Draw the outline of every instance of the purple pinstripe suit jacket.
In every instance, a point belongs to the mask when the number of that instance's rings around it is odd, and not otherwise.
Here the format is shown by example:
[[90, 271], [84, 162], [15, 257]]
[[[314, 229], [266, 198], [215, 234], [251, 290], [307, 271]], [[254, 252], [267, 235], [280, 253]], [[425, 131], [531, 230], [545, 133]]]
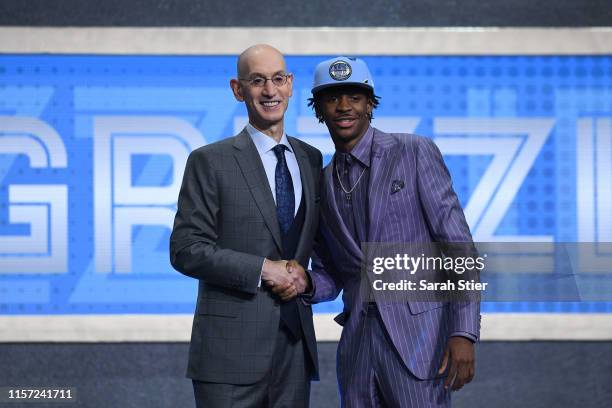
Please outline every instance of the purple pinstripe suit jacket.
[[[409, 134], [388, 134], [374, 129], [368, 196], [368, 211], [369, 221], [368, 242], [392, 243], [407, 242], [421, 243], [432, 242], [471, 242], [472, 238], [460, 204], [452, 187], [451, 178], [438, 148], [430, 139]], [[340, 218], [333, 191], [333, 165], [329, 164], [322, 172], [319, 238], [315, 247], [311, 275], [314, 287], [312, 303], [334, 299], [343, 290], [344, 312], [335, 319], [343, 328], [338, 350], [338, 374], [341, 382], [350, 377], [357, 351], [365, 314], [359, 287], [363, 253], [358, 243], [353, 240]], [[436, 377], [449, 335], [455, 332], [469, 333], [478, 339], [480, 326], [480, 302], [445, 303], [409, 301], [405, 303], [389, 302], [378, 306], [386, 329], [407, 368], [418, 378], [427, 379]], [[396, 180], [404, 180], [404, 189], [392, 192], [392, 183]]]

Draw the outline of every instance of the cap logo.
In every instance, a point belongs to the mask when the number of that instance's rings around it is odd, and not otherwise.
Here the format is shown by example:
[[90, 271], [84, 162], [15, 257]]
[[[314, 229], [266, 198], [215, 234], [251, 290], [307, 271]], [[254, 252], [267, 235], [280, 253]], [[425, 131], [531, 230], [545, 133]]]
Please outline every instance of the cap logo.
[[333, 63], [332, 63], [329, 69], [329, 73], [330, 77], [337, 81], [343, 81], [347, 79], [351, 76], [352, 70], [351, 66], [347, 62], [339, 60]]

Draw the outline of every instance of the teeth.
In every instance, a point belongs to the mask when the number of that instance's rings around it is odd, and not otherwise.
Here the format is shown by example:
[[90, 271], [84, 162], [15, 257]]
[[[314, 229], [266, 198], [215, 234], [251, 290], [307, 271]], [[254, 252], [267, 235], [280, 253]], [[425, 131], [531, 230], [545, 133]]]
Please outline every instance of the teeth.
[[263, 105], [267, 107], [272, 107], [277, 105], [281, 102], [277, 101], [271, 101], [267, 102], [262, 102]]

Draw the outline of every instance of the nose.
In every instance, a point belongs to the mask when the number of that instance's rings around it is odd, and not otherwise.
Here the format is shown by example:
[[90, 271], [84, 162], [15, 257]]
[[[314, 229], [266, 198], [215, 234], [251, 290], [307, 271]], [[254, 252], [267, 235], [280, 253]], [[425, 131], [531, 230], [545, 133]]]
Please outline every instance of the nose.
[[264, 95], [270, 96], [275, 94], [276, 90], [276, 86], [273, 84], [271, 79], [269, 78], [267, 78], [262, 91]]
[[336, 109], [338, 111], [340, 111], [345, 112], [351, 110], [351, 106], [347, 95], [340, 95]]

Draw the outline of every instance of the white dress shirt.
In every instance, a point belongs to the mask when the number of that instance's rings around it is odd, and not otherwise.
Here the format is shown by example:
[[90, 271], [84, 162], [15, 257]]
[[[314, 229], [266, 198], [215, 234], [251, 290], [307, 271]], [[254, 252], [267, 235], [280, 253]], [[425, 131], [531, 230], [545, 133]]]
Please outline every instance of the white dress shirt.
[[[277, 144], [273, 138], [259, 131], [249, 123], [246, 127], [247, 131], [254, 143], [262, 162], [275, 203], [276, 201], [276, 194], [275, 173], [277, 162], [278, 161], [273, 149]], [[285, 133], [284, 132], [279, 144], [286, 145], [285, 155], [288, 168], [292, 178], [295, 200], [294, 216], [297, 215], [302, 196], [302, 186], [299, 166], [293, 149], [289, 142]]]

